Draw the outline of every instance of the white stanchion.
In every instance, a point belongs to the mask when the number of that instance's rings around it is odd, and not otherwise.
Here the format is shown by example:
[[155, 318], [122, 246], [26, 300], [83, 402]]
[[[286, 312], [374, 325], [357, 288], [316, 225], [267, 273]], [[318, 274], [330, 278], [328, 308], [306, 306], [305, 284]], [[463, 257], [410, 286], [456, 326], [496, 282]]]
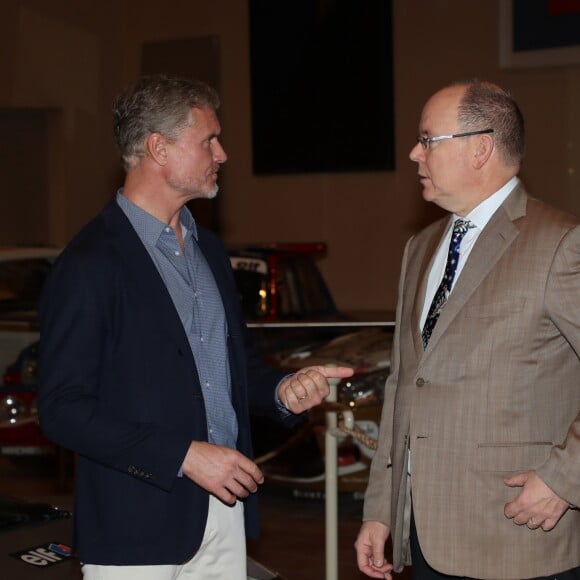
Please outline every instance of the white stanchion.
[[[326, 580], [338, 580], [338, 479], [337, 456], [337, 439], [334, 433], [337, 426], [337, 411], [326, 411], [325, 453], [325, 518], [326, 540]], [[337, 386], [340, 379], [329, 379], [330, 393], [326, 400], [330, 402], [337, 402]]]

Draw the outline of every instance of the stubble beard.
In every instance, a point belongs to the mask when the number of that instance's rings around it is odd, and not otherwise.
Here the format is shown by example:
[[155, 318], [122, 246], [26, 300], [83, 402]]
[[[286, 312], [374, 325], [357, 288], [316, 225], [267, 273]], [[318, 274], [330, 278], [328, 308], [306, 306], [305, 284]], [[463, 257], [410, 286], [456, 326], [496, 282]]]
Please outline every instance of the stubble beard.
[[219, 190], [219, 186], [217, 182], [209, 189], [199, 188], [194, 190], [190, 185], [185, 185], [176, 181], [171, 180], [167, 181], [172, 188], [189, 198], [189, 200], [202, 199], [213, 199], [216, 197]]
[[212, 189], [204, 196], [207, 199], [213, 199], [217, 196], [219, 189], [219, 185], [216, 183]]

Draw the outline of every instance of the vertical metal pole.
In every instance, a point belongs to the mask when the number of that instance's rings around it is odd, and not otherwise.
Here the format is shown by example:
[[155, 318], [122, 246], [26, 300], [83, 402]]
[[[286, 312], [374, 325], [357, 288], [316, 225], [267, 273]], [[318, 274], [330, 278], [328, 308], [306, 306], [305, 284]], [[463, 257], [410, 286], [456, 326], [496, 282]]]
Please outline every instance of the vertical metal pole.
[[[337, 447], [337, 437], [331, 432], [337, 427], [337, 413], [329, 410], [326, 414], [325, 455], [325, 515], [326, 537], [326, 580], [338, 580], [338, 492]], [[330, 393], [326, 400], [330, 402], [336, 402], [338, 379], [329, 379]]]

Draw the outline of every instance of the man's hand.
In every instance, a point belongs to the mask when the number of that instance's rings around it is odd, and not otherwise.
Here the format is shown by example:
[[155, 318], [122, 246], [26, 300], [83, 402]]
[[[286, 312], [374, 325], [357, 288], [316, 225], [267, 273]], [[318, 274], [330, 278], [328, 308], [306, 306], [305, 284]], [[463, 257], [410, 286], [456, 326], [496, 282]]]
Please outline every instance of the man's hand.
[[183, 473], [193, 481], [217, 497], [223, 502], [232, 506], [238, 498], [244, 498], [257, 491], [259, 484], [263, 483], [265, 477], [255, 463], [237, 451], [228, 447], [215, 445], [206, 442], [192, 441], [183, 463]]
[[393, 567], [385, 558], [384, 554], [386, 541], [389, 536], [390, 532], [389, 528], [380, 522], [374, 521], [365, 521], [359, 532], [355, 545], [359, 570], [371, 578], [376, 578], [392, 580], [391, 574]]
[[278, 387], [278, 397], [281, 402], [290, 412], [297, 414], [320, 404], [329, 393], [330, 391], [327, 378], [346, 378], [352, 376], [353, 369], [346, 367], [336, 367], [312, 366], [303, 368], [295, 374], [283, 380]]
[[503, 480], [508, 487], [522, 487], [521, 491], [513, 501], [507, 503], [504, 508], [505, 517], [512, 519], [517, 525], [526, 525], [531, 529], [541, 528], [547, 532], [554, 528], [562, 516], [570, 507], [569, 503], [562, 499], [549, 487], [543, 481], [534, 470], [516, 474]]

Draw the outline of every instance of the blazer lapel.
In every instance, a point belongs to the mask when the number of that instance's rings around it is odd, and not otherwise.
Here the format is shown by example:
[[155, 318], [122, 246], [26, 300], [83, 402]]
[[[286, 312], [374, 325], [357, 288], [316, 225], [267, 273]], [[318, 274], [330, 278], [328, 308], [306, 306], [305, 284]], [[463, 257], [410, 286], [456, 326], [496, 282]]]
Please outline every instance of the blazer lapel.
[[526, 194], [522, 186], [518, 186], [498, 209], [492, 217], [478, 239], [443, 310], [434, 329], [425, 353], [429, 353], [436, 345], [438, 341], [488, 274], [495, 266], [519, 234], [519, 230], [512, 221], [525, 215]]
[[418, 359], [422, 356], [424, 351], [423, 346], [420, 322], [427, 289], [428, 277], [432, 267], [434, 258], [438, 247], [447, 227], [449, 226], [450, 220], [442, 220], [440, 226], [434, 232], [427, 242], [421, 263], [420, 263], [417, 276], [410, 275], [409, 279], [418, 279], [411, 317], [413, 333], [413, 341]]
[[146, 249], [132, 225], [114, 199], [105, 208], [101, 214], [111, 235], [111, 240], [118, 248], [118, 254], [124, 261], [123, 268], [133, 287], [139, 288], [138, 296], [139, 300], [157, 328], [164, 328], [166, 333], [170, 336], [182, 352], [191, 354], [191, 349], [184, 329], [172, 299], [159, 272]]

